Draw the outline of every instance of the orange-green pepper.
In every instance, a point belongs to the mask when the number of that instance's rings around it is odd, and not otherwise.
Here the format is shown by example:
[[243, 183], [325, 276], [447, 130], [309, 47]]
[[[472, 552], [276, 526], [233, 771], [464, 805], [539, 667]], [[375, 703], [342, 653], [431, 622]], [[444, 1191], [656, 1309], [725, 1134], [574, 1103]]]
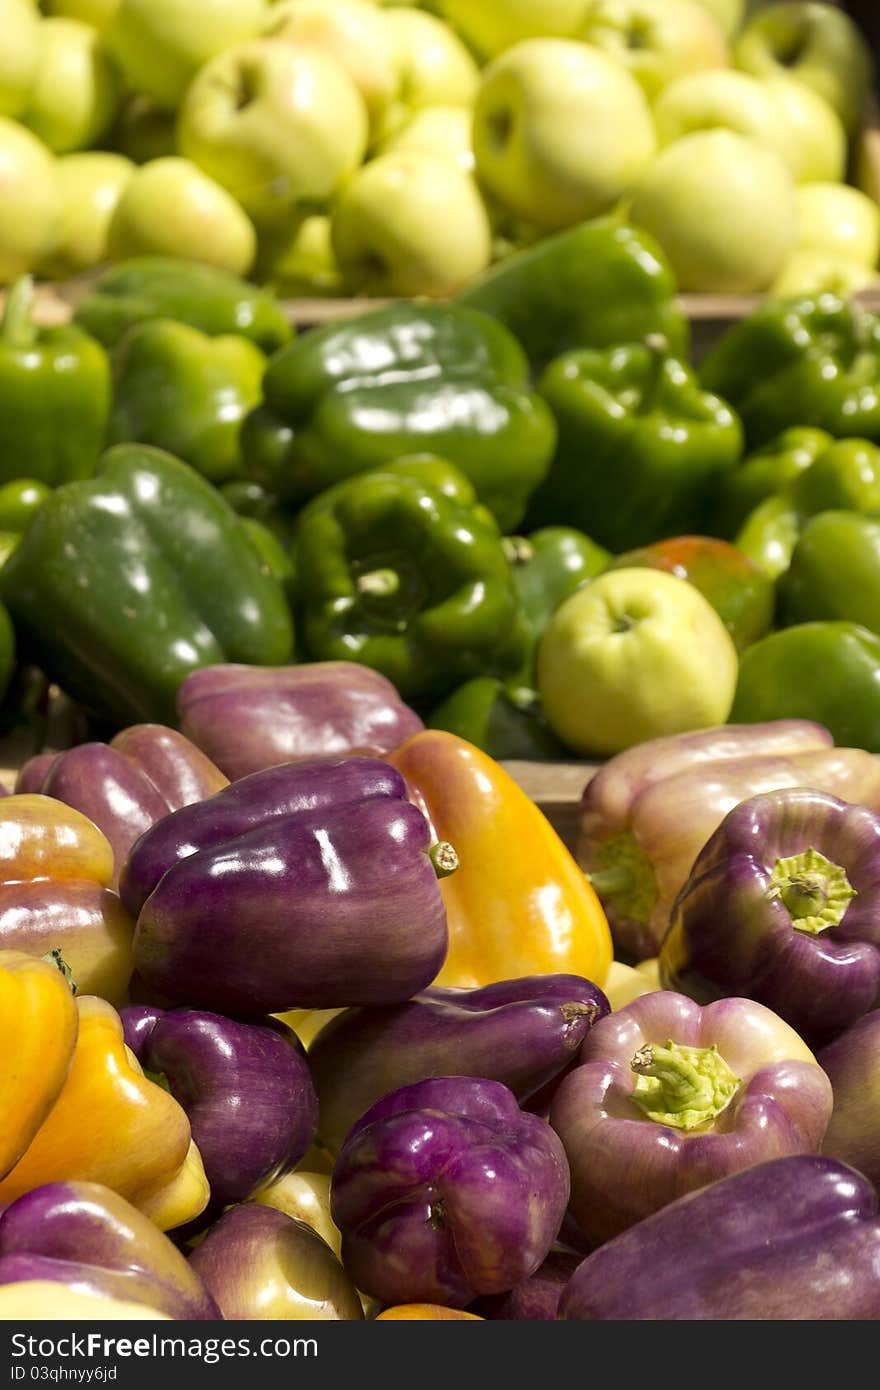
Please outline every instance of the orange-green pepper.
[[531, 974], [568, 973], [583, 976], [602, 987], [612, 960], [612, 941], [606, 917], [596, 894], [548, 819], [499, 763], [472, 744], [446, 731], [429, 729], [412, 735], [387, 757], [407, 780], [411, 795], [433, 826], [436, 838], [453, 844], [459, 860], [457, 871], [439, 882], [447, 910], [449, 951], [435, 984], [471, 988]]
[[181, 1105], [163, 1088], [145, 1076], [124, 1041], [122, 1023], [114, 1007], [96, 996], [80, 996], [76, 1001], [79, 1027], [76, 1045], [67, 1077], [56, 1101], [23, 1156], [0, 1182], [0, 1203], [7, 1203], [45, 1183], [64, 1180], [82, 1180], [103, 1183], [149, 1216], [164, 1230], [195, 1219], [207, 1205], [209, 1192], [198, 1152], [192, 1142], [189, 1121]]
[[0, 798], [0, 948], [20, 951], [39, 957], [59, 948], [80, 993], [99, 995], [115, 1004], [124, 1003], [132, 969], [133, 922], [110, 885], [115, 870], [112, 846], [95, 824], [79, 811], [47, 795], [24, 793]]
[[0, 950], [0, 1053], [4, 1059], [0, 1072], [0, 1176], [5, 1175], [18, 1162], [47, 1116], [62, 1089], [70, 1067], [77, 1036], [78, 1013], [69, 984], [57, 964], [14, 950]]

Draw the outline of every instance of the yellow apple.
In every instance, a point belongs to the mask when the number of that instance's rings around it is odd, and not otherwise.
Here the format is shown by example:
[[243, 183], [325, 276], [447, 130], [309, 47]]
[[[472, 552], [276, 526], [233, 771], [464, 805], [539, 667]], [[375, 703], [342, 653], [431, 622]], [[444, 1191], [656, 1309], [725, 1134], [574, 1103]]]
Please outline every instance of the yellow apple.
[[746, 5], [745, 0], [698, 0], [714, 17], [728, 38], [736, 34], [743, 25], [746, 15]]
[[861, 190], [843, 183], [819, 182], [803, 184], [797, 190], [799, 227], [797, 251], [842, 258], [871, 270], [876, 270], [880, 256], [880, 206]]
[[427, 106], [452, 105], [472, 107], [480, 81], [480, 71], [474, 58], [457, 34], [438, 17], [420, 10], [402, 8], [385, 11], [384, 16], [396, 48], [399, 83], [399, 95], [388, 110], [378, 138], [386, 138], [416, 110]]
[[374, 158], [353, 175], [337, 199], [332, 215], [332, 236], [335, 253], [350, 292], [375, 296], [448, 296], [464, 286], [489, 265], [492, 253], [492, 235], [488, 214], [473, 180], [444, 157], [400, 150]]
[[43, 8], [48, 15], [65, 17], [80, 20], [99, 30], [107, 26], [118, 8], [120, 0], [43, 0]]
[[474, 111], [473, 139], [478, 178], [491, 196], [515, 215], [546, 230], [558, 229], [609, 211], [638, 181], [656, 153], [656, 136], [648, 102], [637, 80], [612, 56], [583, 42], [539, 37], [512, 46], [485, 68]]
[[485, 58], [491, 58], [524, 39], [535, 37], [574, 37], [591, 0], [436, 0], [439, 13], [455, 27], [475, 50]]
[[845, 129], [838, 115], [828, 102], [808, 85], [783, 74], [776, 74], [763, 79], [765, 89], [776, 107], [781, 135], [787, 140], [790, 150], [789, 162], [796, 182], [819, 181], [838, 181], [844, 179], [848, 154], [848, 144]]
[[92, 147], [106, 132], [121, 105], [122, 89], [117, 69], [103, 47], [98, 31], [83, 21], [62, 17], [48, 17], [41, 25], [41, 50], [34, 81], [20, 119], [57, 154]]
[[262, 283], [270, 283], [278, 295], [286, 297], [342, 297], [345, 293], [345, 284], [333, 249], [330, 217], [326, 214], [311, 214], [294, 221], [290, 229], [265, 231], [260, 235], [255, 277]]
[[132, 161], [117, 153], [98, 151], [82, 151], [59, 156], [57, 167], [62, 201], [60, 237], [50, 256], [38, 267], [39, 273], [53, 279], [65, 279], [96, 267], [108, 259], [107, 242], [109, 225], [123, 189], [136, 168]]
[[53, 248], [60, 236], [62, 204], [56, 158], [42, 141], [19, 123], [0, 116], [0, 284], [8, 284], [22, 274], [33, 269]]
[[754, 139], [777, 152], [793, 167], [795, 161], [791, 135], [779, 118], [778, 107], [765, 83], [759, 79], [731, 69], [691, 73], [671, 83], [661, 92], [653, 106], [653, 111], [659, 143], [664, 147], [686, 135], [705, 130], [724, 129]]
[[716, 19], [695, 0], [593, 0], [578, 33], [579, 38], [602, 49], [627, 68], [639, 82], [649, 99], [653, 101], [670, 82], [688, 73], [727, 67], [730, 62], [730, 52], [725, 35]]
[[0, 116], [17, 116], [26, 103], [37, 69], [40, 51], [41, 21], [30, 0], [0, 0], [0, 103]]
[[414, 112], [406, 122], [379, 147], [376, 153], [387, 153], [393, 150], [419, 151], [448, 158], [465, 173], [472, 174], [475, 169], [472, 132], [473, 118], [469, 108], [457, 106], [428, 106]]
[[737, 295], [761, 292], [770, 286], [795, 248], [797, 233], [797, 212], [794, 180], [780, 156], [749, 138], [723, 129], [687, 135], [663, 149], [642, 179], [631, 204], [631, 220], [654, 235], [669, 259], [681, 291]]
[[847, 298], [864, 290], [880, 286], [880, 272], [843, 257], [808, 251], [796, 251], [786, 263], [769, 291], [774, 297], [833, 295], [839, 298]]

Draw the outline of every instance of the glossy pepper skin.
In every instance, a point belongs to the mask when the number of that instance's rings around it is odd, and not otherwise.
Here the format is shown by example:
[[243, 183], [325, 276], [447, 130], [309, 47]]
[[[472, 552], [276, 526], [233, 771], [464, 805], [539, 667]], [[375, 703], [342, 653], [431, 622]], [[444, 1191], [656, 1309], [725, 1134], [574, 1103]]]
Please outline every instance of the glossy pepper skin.
[[689, 344], [688, 322], [675, 302], [676, 286], [670, 266], [656, 241], [642, 230], [607, 219], [594, 219], [540, 240], [537, 244], [505, 257], [457, 295], [457, 301], [493, 315], [517, 337], [536, 370], [563, 351], [585, 347], [604, 349], [618, 344], [641, 341], [654, 332], [665, 336], [676, 353], [686, 354]]
[[366, 1111], [352, 1128], [334, 1166], [331, 1187], [331, 1212], [342, 1233], [343, 1263], [359, 1289], [389, 1304], [426, 1302], [464, 1308], [479, 1294], [505, 1292], [535, 1271], [548, 1253], [562, 1221], [569, 1194], [569, 1173], [560, 1141], [544, 1120], [520, 1110], [512, 1093], [502, 1083], [474, 1077], [450, 1076], [432, 1078], [391, 1092]]
[[676, 903], [659, 954], [659, 975], [664, 988], [678, 989], [703, 1002], [733, 994], [757, 999], [785, 1019], [814, 1048], [826, 1043], [862, 1015], [880, 1004], [880, 815], [811, 788], [787, 788], [746, 799], [730, 811], [697, 856]]
[[535, 657], [538, 643], [554, 611], [565, 598], [605, 569], [611, 560], [611, 554], [583, 532], [572, 526], [547, 525], [524, 536], [506, 538], [504, 544], [512, 569], [514, 584], [529, 633], [529, 661], [524, 673], [533, 683], [535, 676]]
[[189, 1117], [193, 1140], [200, 1151], [214, 1206], [240, 1201], [298, 1164], [314, 1138], [317, 1119], [317, 1101], [304, 1049], [292, 1030], [276, 1019], [239, 1021], [206, 1011], [183, 1008], [168, 1010], [133, 1004], [120, 1011], [126, 1042], [148, 1074], [160, 1076]]
[[116, 728], [139, 722], [175, 723], [175, 693], [181, 681], [194, 669], [226, 660], [273, 665], [289, 659], [293, 638], [290, 612], [281, 584], [266, 571], [239, 518], [207, 481], [181, 460], [149, 446], [118, 445], [104, 453], [96, 478], [60, 487], [38, 512], [19, 547], [0, 572], [0, 588], [25, 646], [42, 669], [98, 720]]
[[241, 436], [247, 474], [286, 501], [297, 505], [349, 476], [378, 468], [401, 456], [428, 451], [458, 465], [505, 532], [519, 523], [529, 496], [546, 471], [555, 441], [555, 425], [548, 407], [530, 388], [527, 361], [517, 341], [502, 325], [483, 313], [452, 304], [403, 303], [366, 311], [352, 321], [311, 330], [272, 357], [263, 380], [264, 403], [246, 419]]
[[583, 1043], [577, 1065], [561, 1082], [551, 1102], [550, 1123], [563, 1141], [571, 1172], [570, 1210], [587, 1240], [599, 1246], [680, 1196], [755, 1163], [791, 1153], [818, 1152], [832, 1109], [831, 1084], [804, 1041], [780, 1016], [753, 1000], [728, 996], [702, 1008], [684, 994], [661, 989], [640, 997], [598, 1023]]
[[[581, 800], [576, 855], [603, 903], [619, 955], [638, 962], [655, 956], [668, 927], [671, 909], [698, 853], [728, 812], [746, 798], [781, 787], [808, 786], [880, 810], [880, 769], [876, 759], [859, 746], [835, 747], [831, 731], [810, 719], [769, 717], [763, 722], [734, 723], [703, 731], [649, 741], [611, 758], [586, 784]], [[744, 664], [761, 644], [742, 655]]]
[[256, 667], [230, 663], [204, 668], [187, 677], [177, 691], [177, 709], [181, 731], [232, 780], [283, 762], [356, 753], [384, 754], [424, 727], [421, 717], [401, 699], [394, 685], [380, 673], [357, 662], [343, 660], [274, 667]]
[[612, 551], [634, 548], [668, 536], [700, 531], [715, 478], [734, 467], [742, 454], [743, 436], [738, 417], [725, 401], [701, 387], [692, 368], [668, 353], [665, 339], [596, 349], [582, 348], [553, 359], [537, 383], [558, 424], [558, 444], [548, 473], [531, 498], [526, 525], [537, 527], [566, 520]]
[[872, 1009], [856, 1020], [817, 1052], [817, 1060], [829, 1076], [834, 1096], [833, 1112], [822, 1145], [823, 1153], [855, 1167], [876, 1186], [880, 1188], [880, 1069], [878, 1063], [880, 1040], [880, 1009]]
[[880, 1316], [880, 1223], [876, 1191], [860, 1172], [827, 1156], [801, 1154], [764, 1161], [679, 1198], [587, 1257], [562, 1292], [558, 1315], [561, 1320], [877, 1320]]
[[267, 358], [253, 342], [241, 335], [210, 336], [189, 325], [169, 319], [153, 319], [130, 327], [112, 352], [114, 388], [108, 438], [110, 443], [134, 442], [156, 446], [184, 460], [216, 485], [242, 473], [239, 439], [241, 420], [261, 399], [261, 384]]
[[2, 565], [19, 543], [22, 535], [35, 512], [51, 494], [53, 488], [37, 479], [15, 478], [10, 481], [0, 485], [0, 565]]
[[213, 336], [235, 334], [247, 337], [268, 355], [289, 342], [294, 330], [273, 294], [217, 267], [171, 257], [142, 256], [109, 266], [100, 272], [75, 310], [74, 321], [111, 349], [131, 325], [158, 318], [171, 319]]
[[530, 975], [559, 973], [580, 976], [602, 987], [612, 959], [612, 943], [608, 924], [598, 898], [550, 822], [504, 768], [480, 749], [448, 732], [429, 729], [406, 740], [388, 759], [405, 778], [412, 798], [424, 809], [438, 839], [450, 841], [456, 848], [460, 865], [454, 874], [440, 881], [449, 930], [449, 951], [434, 984], [470, 989]]
[[858, 624], [880, 636], [880, 522], [852, 511], [828, 510], [813, 517], [803, 529], [793, 551], [790, 567], [780, 582], [780, 608], [783, 622], [790, 624], [814, 621], [846, 621]]
[[376, 471], [338, 484], [311, 502], [299, 515], [294, 544], [298, 600], [296, 613], [303, 644], [312, 661], [358, 660], [391, 680], [405, 700], [437, 696], [459, 680], [479, 674], [513, 672], [522, 664], [526, 645], [518, 625], [518, 602], [499, 533], [472, 512], [414, 478]]
[[321, 1141], [333, 1152], [338, 1151], [353, 1122], [385, 1093], [432, 1076], [459, 1074], [486, 1078], [506, 1084], [521, 1104], [553, 1083], [568, 1069], [590, 1027], [610, 1011], [607, 999], [598, 987], [586, 979], [560, 974], [509, 980], [469, 991], [433, 986], [401, 1004], [385, 1008], [344, 1010], [321, 1029], [309, 1048], [309, 1063], [318, 1093]]
[[228, 779], [197, 747], [175, 729], [159, 724], [140, 724], [123, 729], [106, 744], [98, 741], [79, 744], [56, 755], [40, 754], [23, 765], [17, 777], [16, 791], [28, 790], [52, 797], [82, 812], [102, 831], [113, 849], [114, 872], [110, 882], [114, 889], [127, 854], [140, 835], [175, 809], [210, 796], [228, 784]]
[[4, 948], [0, 952], [0, 1023], [4, 1056], [15, 1059], [15, 1066], [5, 1066], [0, 1077], [0, 1106], [4, 1119], [0, 1140], [0, 1178], [10, 1171], [22, 1156], [59, 1095], [71, 1064], [78, 1028], [78, 1014], [69, 983], [55, 961]]
[[[819, 620], [797, 624], [771, 633], [742, 654], [731, 720], [744, 722], [798, 718], [817, 721], [829, 729], [837, 743], [863, 749], [873, 754], [880, 752], [880, 636], [855, 622]], [[875, 805], [863, 795], [848, 795], [841, 789], [844, 798]]]
[[33, 319], [33, 281], [26, 275], [9, 290], [0, 328], [0, 482], [7, 483], [19, 478], [33, 479], [51, 487], [93, 475], [105, 442], [111, 403], [111, 372], [107, 354], [99, 343], [75, 324], [38, 328]]
[[489, 676], [477, 676], [457, 687], [427, 715], [426, 723], [429, 728], [444, 730], [476, 746], [495, 760], [528, 760], [551, 761], [564, 759], [567, 755], [564, 746], [551, 730], [543, 714], [538, 693], [531, 687]]
[[126, 863], [119, 886], [123, 899], [137, 918], [134, 953], [137, 970], [147, 985], [173, 1000], [225, 1013], [251, 1015], [293, 1009], [396, 1003], [430, 984], [442, 965], [447, 949], [446, 912], [431, 857], [432, 831], [423, 814], [406, 799], [403, 777], [383, 761], [362, 757], [293, 762], [241, 779], [206, 801], [175, 812], [142, 836]]
[[0, 799], [0, 947], [38, 957], [59, 949], [80, 992], [98, 994], [116, 1004], [124, 1000], [132, 970], [133, 921], [110, 886], [115, 873], [112, 846], [98, 827], [83, 813], [46, 795], [21, 793]]
[[815, 297], [769, 299], [727, 331], [704, 358], [699, 374], [704, 387], [728, 400], [741, 418], [749, 447], [756, 448], [792, 426], [821, 428], [836, 438], [856, 436], [880, 442], [880, 319], [856, 298], [845, 300], [829, 293]]
[[552, 1249], [536, 1272], [506, 1293], [482, 1296], [471, 1305], [471, 1311], [488, 1320], [543, 1321], [556, 1320], [562, 1291], [583, 1259], [583, 1255], [563, 1250]]
[[[0, 1285], [36, 1279], [75, 1288], [101, 1300], [120, 1299], [153, 1308], [176, 1320], [217, 1320], [220, 1311], [185, 1256], [151, 1220], [106, 1185], [87, 1181], [49, 1182], [22, 1195], [0, 1214]], [[102, 1318], [101, 1302], [95, 1307], [94, 1318]]]
[[7, 1203], [44, 1184], [71, 1180], [103, 1183], [151, 1218], [160, 1229], [169, 1229], [195, 1218], [206, 1206], [209, 1194], [201, 1159], [193, 1143], [186, 1113], [167, 1091], [146, 1077], [125, 1044], [120, 1016], [108, 1002], [95, 996], [79, 995], [76, 1000], [79, 1022], [76, 1045], [67, 1078], [51, 1110], [24, 1155], [0, 1182], [0, 1203]]
[[736, 468], [719, 476], [713, 489], [713, 500], [708, 513], [711, 533], [732, 541], [750, 514], [769, 497], [781, 492], [802, 472], [809, 468], [832, 443], [832, 436], [825, 431], [813, 428], [792, 426], [746, 456]]

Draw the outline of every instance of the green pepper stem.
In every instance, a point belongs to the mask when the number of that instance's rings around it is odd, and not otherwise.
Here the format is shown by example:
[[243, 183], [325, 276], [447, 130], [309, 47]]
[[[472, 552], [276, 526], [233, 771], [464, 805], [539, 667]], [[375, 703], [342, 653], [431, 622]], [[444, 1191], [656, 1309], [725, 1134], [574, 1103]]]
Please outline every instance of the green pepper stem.
[[704, 1048], [680, 1045], [669, 1039], [666, 1045], [646, 1044], [637, 1051], [630, 1065], [638, 1077], [632, 1095], [633, 1102], [653, 1121], [684, 1130], [690, 1130], [710, 1123], [724, 1110], [741, 1083], [715, 1046]]
[[35, 342], [37, 335], [37, 328], [33, 320], [34, 288], [33, 276], [23, 275], [13, 283], [7, 292], [0, 333], [3, 341], [14, 346], [27, 347]]
[[627, 892], [633, 885], [633, 874], [628, 867], [622, 865], [589, 872], [585, 875], [598, 896], [604, 898]]
[[530, 541], [524, 537], [518, 536], [506, 536], [502, 538], [502, 548], [509, 563], [515, 567], [524, 565], [531, 561], [534, 555], [534, 548]]
[[777, 860], [772, 871], [767, 896], [772, 899], [780, 899], [789, 913], [795, 929], [809, 935], [817, 935], [828, 928], [839, 925], [851, 900], [858, 894], [851, 886], [843, 867], [832, 862], [811, 846], [800, 854]]
[[41, 958], [48, 963], [53, 964], [63, 976], [73, 996], [77, 995], [77, 986], [74, 980], [70, 966], [66, 961], [60, 948], [54, 948], [43, 954]]
[[438, 879], [448, 877], [458, 869], [459, 863], [457, 852], [449, 842], [441, 841], [432, 845], [428, 851], [428, 856], [434, 868], [435, 873]]
[[670, 344], [666, 336], [660, 333], [649, 333], [643, 341], [650, 355], [649, 370], [642, 401], [643, 413], [650, 413], [658, 406], [664, 385], [664, 368], [669, 355]]
[[359, 594], [382, 598], [395, 596], [400, 588], [400, 578], [396, 571], [389, 568], [384, 568], [362, 574], [357, 580], [356, 586]]

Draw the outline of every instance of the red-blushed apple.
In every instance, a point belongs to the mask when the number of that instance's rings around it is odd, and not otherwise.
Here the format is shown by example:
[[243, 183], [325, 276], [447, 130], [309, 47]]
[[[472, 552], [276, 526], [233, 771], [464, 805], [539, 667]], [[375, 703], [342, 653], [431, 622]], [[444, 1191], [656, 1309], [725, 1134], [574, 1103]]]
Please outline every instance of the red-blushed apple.
[[638, 81], [651, 102], [672, 81], [688, 73], [727, 67], [730, 62], [730, 52], [725, 34], [718, 22], [697, 0], [592, 0], [577, 37], [600, 48], [626, 67]]
[[472, 132], [473, 118], [470, 109], [459, 106], [429, 106], [416, 111], [398, 129], [379, 146], [377, 153], [386, 153], [396, 150], [419, 151], [451, 159], [464, 173], [473, 174], [475, 167]]
[[739, 668], [736, 648], [721, 619], [703, 595], [686, 580], [658, 570], [623, 568], [603, 573], [570, 596], [556, 610], [538, 646], [537, 685], [546, 719], [559, 738], [577, 755], [607, 757], [648, 739], [724, 724], [730, 714]]
[[833, 182], [803, 183], [797, 191], [799, 225], [797, 251], [844, 258], [871, 270], [876, 270], [880, 256], [880, 206], [864, 192], [848, 184]]
[[58, 154], [93, 147], [108, 130], [121, 104], [122, 88], [118, 70], [104, 49], [97, 30], [82, 21], [61, 17], [49, 17], [42, 22], [40, 58], [26, 104], [18, 118]]
[[107, 240], [109, 225], [122, 191], [135, 169], [134, 163], [120, 154], [101, 151], [82, 151], [59, 156], [57, 167], [62, 202], [60, 237], [50, 256], [37, 267], [38, 274], [61, 281], [96, 267], [107, 261]]
[[485, 68], [474, 110], [473, 140], [478, 178], [489, 194], [511, 213], [550, 232], [606, 212], [637, 184], [656, 153], [656, 136], [648, 102], [637, 80], [615, 58], [583, 42], [541, 37], [513, 45]]
[[457, 33], [435, 15], [417, 9], [396, 8], [383, 11], [396, 50], [398, 75], [400, 84], [397, 98], [388, 109], [377, 138], [386, 138], [415, 111], [426, 106], [455, 105], [472, 108], [480, 82], [480, 71], [476, 61]]
[[52, 250], [60, 235], [62, 204], [56, 157], [38, 137], [17, 122], [0, 116], [0, 284], [6, 285], [33, 268]]
[[139, 165], [124, 187], [108, 228], [108, 255], [115, 261], [142, 255], [163, 255], [190, 259], [226, 269], [237, 275], [248, 275], [256, 253], [256, 232], [249, 218], [233, 196], [192, 163], [184, 158], [169, 156]]
[[670, 261], [681, 291], [737, 295], [762, 292], [770, 286], [795, 248], [797, 232], [795, 182], [779, 155], [752, 140], [723, 129], [686, 135], [660, 152], [640, 182], [630, 206], [631, 219], [654, 236]]
[[485, 59], [491, 58], [524, 39], [536, 37], [574, 37], [591, 0], [437, 0], [437, 8], [441, 16], [452, 24], [472, 47]]
[[0, 116], [17, 116], [24, 107], [37, 70], [40, 48], [41, 20], [30, 0], [0, 0], [0, 110]]
[[862, 291], [880, 286], [880, 272], [844, 257], [808, 251], [796, 251], [788, 260], [768, 292], [777, 297], [813, 297], [826, 294], [845, 299]]
[[401, 83], [396, 40], [382, 10], [368, 0], [283, 0], [271, 8], [265, 36], [279, 38], [300, 45], [313, 44], [340, 62], [354, 82], [366, 105], [371, 131], [379, 131], [392, 102], [398, 95]]
[[104, 32], [107, 44], [122, 70], [127, 85], [132, 91], [150, 96], [169, 109], [176, 109], [193, 75], [204, 62], [233, 45], [258, 34], [266, 18], [267, 0], [174, 0], [120, 0]]
[[300, 47], [277, 38], [260, 38], [232, 47], [203, 66], [190, 85], [179, 110], [177, 129], [180, 152], [227, 189], [259, 225], [286, 223], [304, 200], [311, 205], [328, 203], [342, 183], [360, 166], [368, 145], [368, 118], [364, 100], [349, 73], [336, 59], [314, 47]]
[[847, 133], [838, 115], [826, 100], [806, 84], [780, 73], [764, 79], [764, 87], [776, 106], [781, 134], [786, 138], [790, 150], [789, 163], [796, 182], [844, 179], [848, 153]]
[[446, 296], [463, 287], [491, 263], [492, 235], [488, 214], [474, 180], [445, 157], [401, 150], [374, 158], [353, 175], [336, 200], [331, 221], [333, 247], [347, 287], [351, 293], [383, 297]]

